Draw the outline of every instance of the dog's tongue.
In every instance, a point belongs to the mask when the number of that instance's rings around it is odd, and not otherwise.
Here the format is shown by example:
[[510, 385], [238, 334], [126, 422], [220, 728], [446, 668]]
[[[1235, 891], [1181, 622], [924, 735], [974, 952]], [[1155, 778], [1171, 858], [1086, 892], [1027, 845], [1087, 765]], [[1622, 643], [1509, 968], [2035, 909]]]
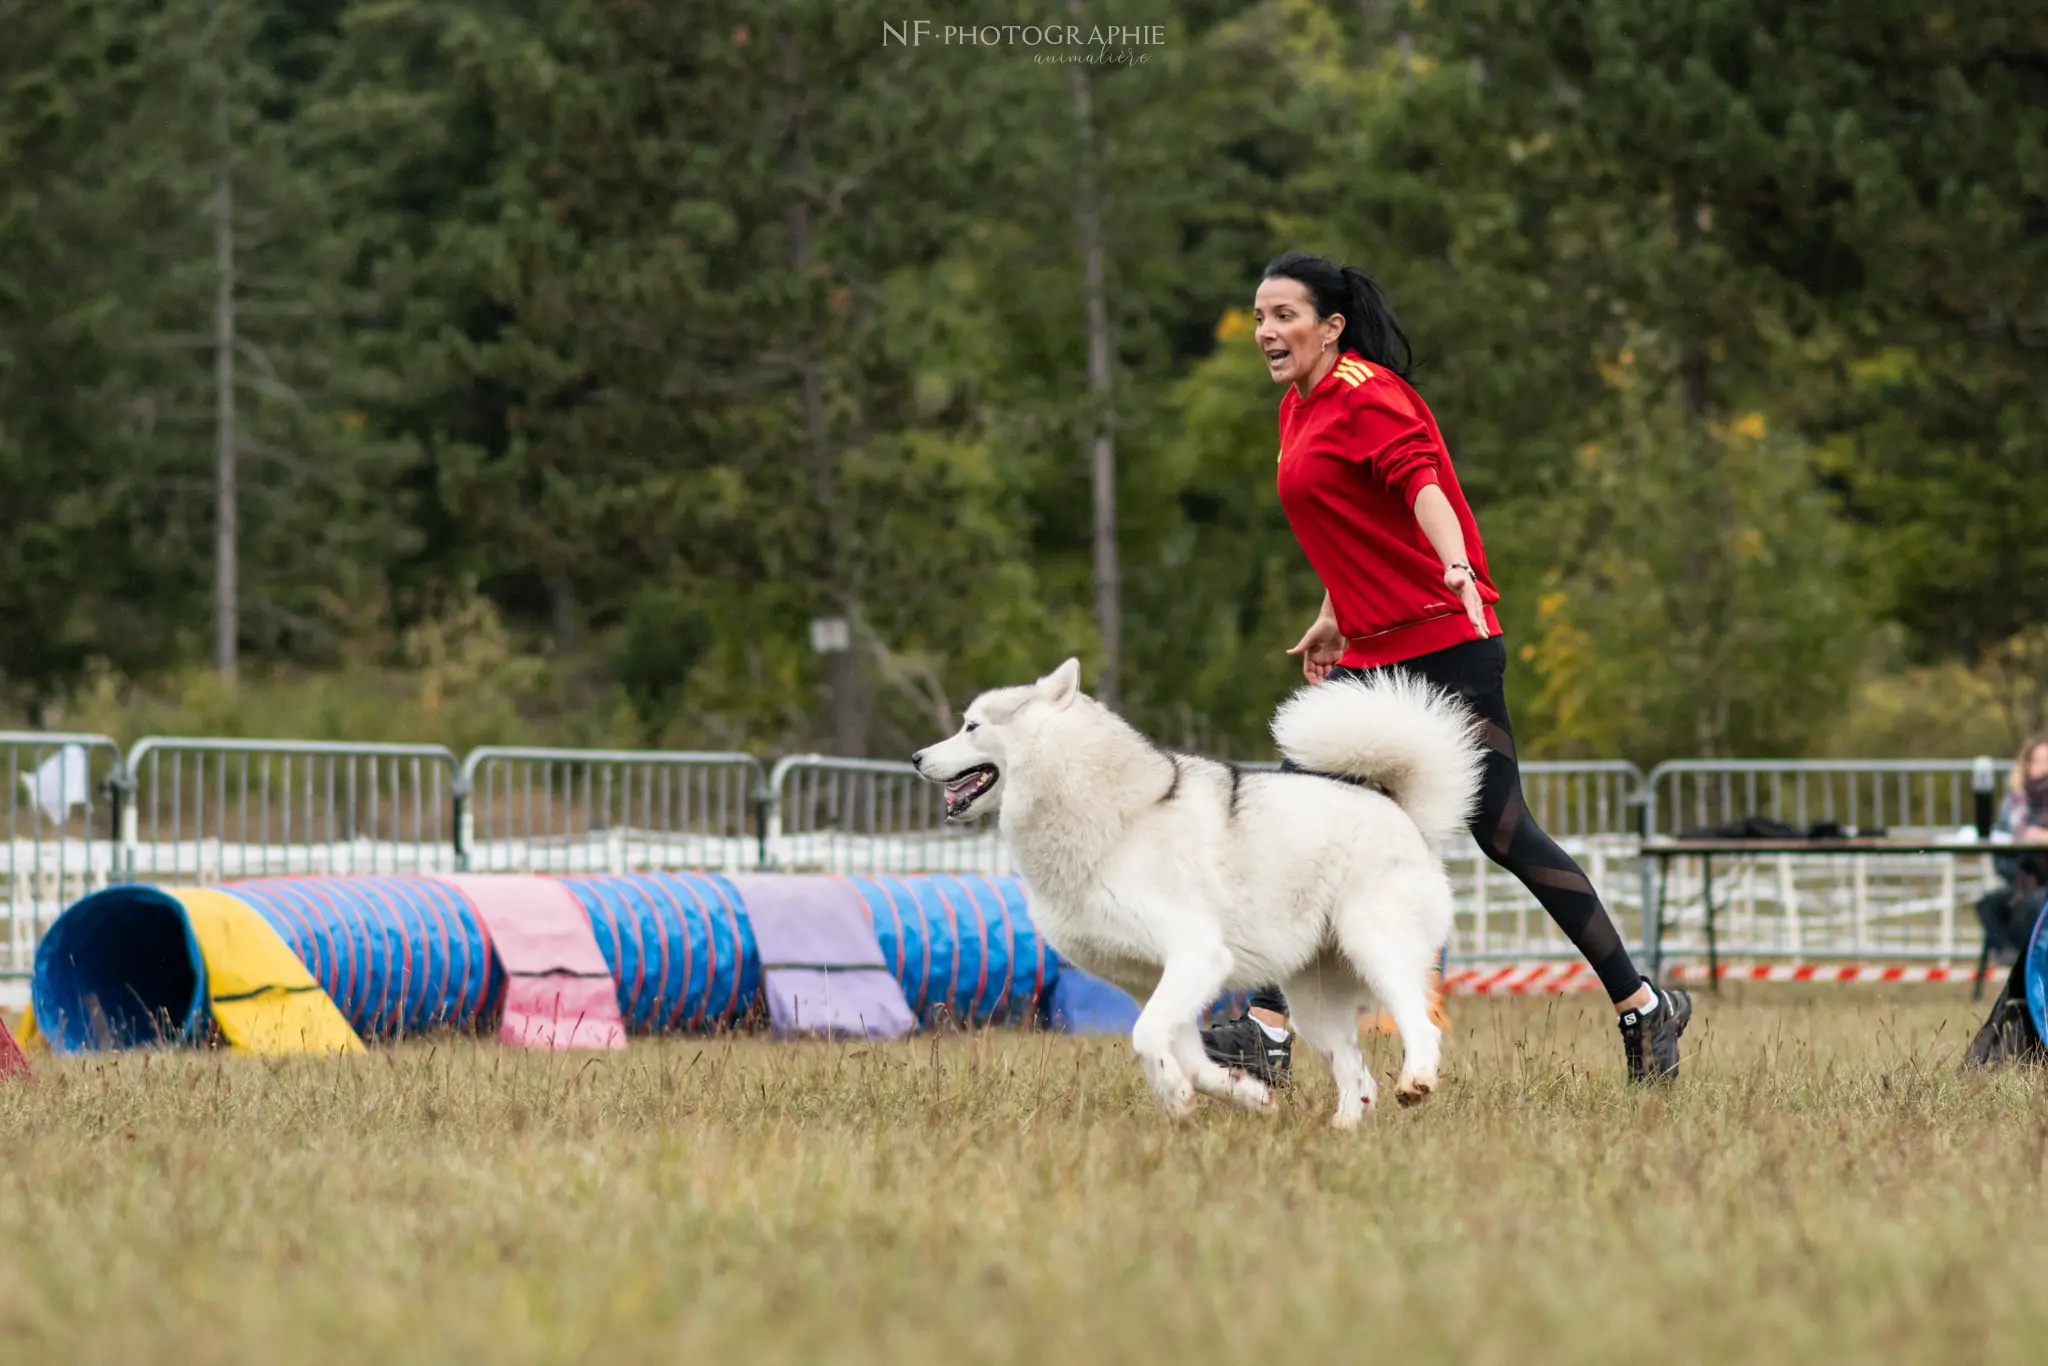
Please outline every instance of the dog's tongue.
[[976, 769], [945, 784], [943, 788], [943, 798], [948, 812], [961, 808], [970, 803], [978, 792], [984, 787], [988, 775], [984, 770]]

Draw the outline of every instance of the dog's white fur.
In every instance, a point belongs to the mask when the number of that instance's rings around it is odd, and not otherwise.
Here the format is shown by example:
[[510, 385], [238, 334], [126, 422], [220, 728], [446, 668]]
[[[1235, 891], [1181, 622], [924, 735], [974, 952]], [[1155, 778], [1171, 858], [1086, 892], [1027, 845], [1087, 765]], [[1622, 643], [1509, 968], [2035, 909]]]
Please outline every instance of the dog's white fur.
[[1312, 773], [1243, 772], [1220, 762], [1165, 752], [1079, 689], [1079, 662], [1071, 659], [1036, 683], [986, 692], [969, 705], [961, 732], [914, 756], [920, 775], [949, 785], [948, 813], [961, 820], [995, 812], [1025, 882], [1035, 925], [1060, 954], [1145, 1000], [1131, 1040], [1166, 1111], [1183, 1116], [1199, 1090], [1260, 1110], [1272, 1105], [1266, 1085], [1207, 1059], [1196, 1026], [1201, 1012], [1225, 990], [1281, 982], [1297, 1032], [1331, 1064], [1339, 1095], [1335, 1124], [1355, 1126], [1376, 1101], [1377, 1086], [1357, 1047], [1359, 1010], [1376, 1001], [1393, 1018], [1405, 1050], [1395, 1095], [1406, 1105], [1424, 1099], [1438, 1084], [1440, 1033], [1430, 1018], [1428, 977], [1452, 924], [1452, 895], [1440, 854], [1446, 842], [1466, 827], [1484, 763], [1475, 718], [1455, 698], [1413, 679], [1334, 680], [1298, 691], [1278, 712], [1272, 728], [1283, 754]]

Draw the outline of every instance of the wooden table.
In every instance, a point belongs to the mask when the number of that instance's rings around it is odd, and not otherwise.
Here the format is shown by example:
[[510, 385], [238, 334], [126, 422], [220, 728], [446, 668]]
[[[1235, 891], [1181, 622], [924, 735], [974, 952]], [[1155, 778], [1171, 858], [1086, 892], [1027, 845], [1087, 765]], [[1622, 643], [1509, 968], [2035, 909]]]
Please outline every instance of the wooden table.
[[1666, 886], [1671, 860], [1693, 856], [1702, 859], [1704, 914], [1708, 950], [1710, 990], [1719, 990], [1718, 959], [1714, 927], [1712, 861], [1717, 855], [1777, 855], [1830, 856], [1922, 854], [2017, 856], [2031, 854], [2048, 855], [2048, 843], [2026, 843], [1940, 837], [1916, 840], [1887, 837], [1799, 839], [1650, 839], [1641, 845], [1641, 855], [1656, 862], [1657, 872], [1654, 913], [1649, 919], [1651, 939], [1648, 949], [1653, 980], [1662, 981], [1662, 939]]

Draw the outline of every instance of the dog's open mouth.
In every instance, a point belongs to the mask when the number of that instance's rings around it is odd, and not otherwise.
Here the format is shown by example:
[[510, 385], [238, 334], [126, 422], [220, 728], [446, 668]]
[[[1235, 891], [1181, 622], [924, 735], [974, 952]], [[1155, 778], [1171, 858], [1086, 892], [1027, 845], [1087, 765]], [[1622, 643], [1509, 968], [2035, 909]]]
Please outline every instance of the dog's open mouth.
[[943, 784], [943, 797], [946, 816], [955, 817], [969, 807], [992, 787], [999, 775], [993, 765], [984, 764], [968, 770]]

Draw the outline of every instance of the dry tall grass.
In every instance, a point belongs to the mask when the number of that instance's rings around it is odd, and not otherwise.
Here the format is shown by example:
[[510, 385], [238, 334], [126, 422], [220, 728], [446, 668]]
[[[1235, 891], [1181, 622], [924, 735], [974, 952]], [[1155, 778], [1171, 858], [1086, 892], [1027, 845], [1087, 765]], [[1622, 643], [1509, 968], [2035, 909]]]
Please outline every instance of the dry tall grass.
[[27, 1362], [682, 1362], [714, 1360], [946, 1363], [1037, 1360], [1594, 1362], [2039, 1361], [2048, 1349], [2048, 1080], [2035, 1073], [1958, 1077], [1952, 1065], [1981, 1009], [1936, 988], [1892, 996], [1751, 994], [1703, 1004], [1684, 1085], [1652, 1098], [1627, 1092], [1605, 1007], [1581, 1002], [1458, 1003], [1446, 1089], [1418, 1112], [1388, 1107], [1357, 1135], [1328, 1132], [1329, 1083], [1316, 1065], [1277, 1119], [1206, 1108], [1178, 1128], [1156, 1115], [1123, 1042], [1009, 1034], [874, 1048], [739, 1041], [639, 1043], [612, 1058], [531, 1056], [473, 1042], [415, 1045], [342, 1064], [173, 1055], [43, 1063], [40, 1085], [0, 1088], [0, 1359]]

